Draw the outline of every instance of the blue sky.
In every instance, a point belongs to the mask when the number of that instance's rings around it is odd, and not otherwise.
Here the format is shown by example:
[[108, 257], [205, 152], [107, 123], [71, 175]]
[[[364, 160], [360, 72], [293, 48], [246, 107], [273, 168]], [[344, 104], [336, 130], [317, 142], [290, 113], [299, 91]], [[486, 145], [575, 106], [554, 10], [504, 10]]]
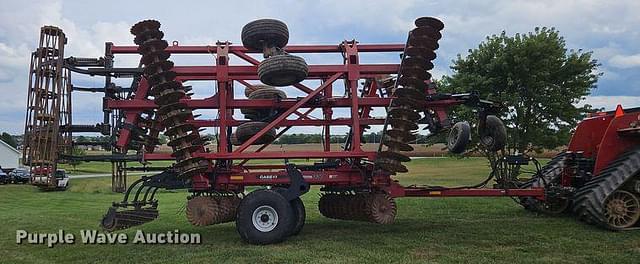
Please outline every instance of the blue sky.
[[[129, 33], [130, 26], [139, 20], [153, 18], [162, 22], [167, 40], [178, 40], [181, 45], [193, 45], [211, 44], [218, 40], [228, 40], [239, 44], [241, 26], [254, 19], [268, 17], [283, 20], [288, 24], [291, 33], [290, 44], [334, 44], [346, 39], [356, 39], [362, 43], [398, 43], [404, 41], [414, 19], [421, 16], [437, 16], [446, 24], [433, 73], [437, 77], [450, 73], [449, 66], [456, 54], [465, 54], [468, 49], [476, 47], [487, 35], [500, 33], [503, 29], [509, 34], [532, 31], [535, 26], [556, 27], [566, 39], [568, 48], [592, 51], [601, 64], [600, 71], [604, 73], [592, 95], [584, 101], [598, 107], [613, 108], [618, 102], [628, 107], [640, 106], [640, 75], [636, 74], [640, 67], [640, 17], [635, 12], [640, 9], [640, 1], [415, 1], [411, 0], [403, 1], [285, 1], [170, 1], [22, 1], [3, 1], [0, 9], [0, 131], [22, 134], [26, 96], [29, 54], [36, 46], [40, 26], [46, 24], [60, 26], [69, 37], [66, 55], [97, 57], [103, 54], [105, 40], [119, 44], [132, 44], [132, 37]], [[80, 94], [74, 93], [74, 117], [79, 123], [92, 124], [100, 121], [100, 97], [96, 94]], [[211, 58], [175, 57], [176, 64], [208, 64]], [[76, 84], [82, 86], [100, 85], [102, 80], [74, 76]], [[395, 60], [395, 56], [388, 54], [362, 58], [368, 62], [387, 62]], [[338, 63], [340, 58], [313, 56], [306, 59], [314, 63]], [[197, 83], [195, 92], [202, 97], [211, 93], [211, 83]], [[128, 66], [138, 60], [134, 55], [116, 60], [117, 65]]]

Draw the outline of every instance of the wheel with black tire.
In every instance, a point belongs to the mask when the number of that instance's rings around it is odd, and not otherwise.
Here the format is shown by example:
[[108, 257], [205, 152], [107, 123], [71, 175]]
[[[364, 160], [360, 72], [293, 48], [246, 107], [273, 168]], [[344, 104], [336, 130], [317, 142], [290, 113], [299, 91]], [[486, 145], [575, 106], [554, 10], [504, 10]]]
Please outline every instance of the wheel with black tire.
[[[265, 122], [248, 122], [240, 125], [236, 128], [235, 134], [237, 141], [241, 144], [243, 143], [259, 132], [261, 130], [269, 124]], [[271, 130], [270, 130], [252, 144], [262, 144], [269, 143], [275, 139], [276, 134], [276, 130], [272, 128]]]
[[236, 229], [242, 239], [251, 244], [262, 245], [278, 243], [284, 241], [290, 234], [294, 219], [294, 213], [291, 204], [282, 195], [275, 191], [263, 189], [254, 191], [247, 195], [239, 205], [236, 222]]
[[294, 214], [294, 220], [296, 221], [293, 221], [292, 226], [293, 226], [290, 231], [290, 236], [294, 236], [299, 234], [301, 231], [305, 223], [306, 217], [306, 211], [303, 203], [300, 197], [299, 197], [289, 202], [290, 203]]
[[265, 88], [257, 90], [256, 90], [250, 94], [248, 98], [251, 99], [280, 99], [278, 100], [286, 99], [287, 97], [286, 93], [284, 91], [274, 88]]
[[262, 89], [269, 88], [274, 88], [273, 86], [263, 85], [255, 85], [251, 86], [245, 87], [245, 91], [244, 93], [247, 98], [249, 98], [250, 94], [254, 92], [255, 91]]
[[507, 136], [506, 128], [504, 124], [499, 118], [494, 115], [488, 115], [485, 120], [486, 120], [484, 125], [479, 126], [480, 142], [488, 151], [497, 151], [502, 149], [506, 146]]
[[447, 139], [447, 147], [449, 151], [455, 154], [460, 154], [464, 152], [470, 141], [470, 131], [471, 129], [469, 123], [465, 122], [457, 122], [450, 130]]
[[261, 62], [258, 67], [258, 75], [262, 83], [274, 86], [289, 86], [300, 82], [306, 78], [308, 73], [308, 66], [303, 58], [288, 54], [282, 54], [269, 57]]
[[245, 48], [253, 50], [263, 50], [264, 47], [268, 47], [283, 48], [288, 43], [289, 33], [287, 25], [281, 21], [273, 19], [259, 19], [246, 24], [242, 29], [241, 37], [243, 45]]
[[[286, 93], [278, 89], [272, 88], [262, 88], [252, 92], [249, 96], [249, 99], [275, 99], [279, 100], [286, 99]], [[272, 109], [250, 109], [244, 108], [246, 109], [241, 109], [241, 113], [245, 115], [245, 118], [252, 120], [263, 120], [267, 118], [272, 115]]]

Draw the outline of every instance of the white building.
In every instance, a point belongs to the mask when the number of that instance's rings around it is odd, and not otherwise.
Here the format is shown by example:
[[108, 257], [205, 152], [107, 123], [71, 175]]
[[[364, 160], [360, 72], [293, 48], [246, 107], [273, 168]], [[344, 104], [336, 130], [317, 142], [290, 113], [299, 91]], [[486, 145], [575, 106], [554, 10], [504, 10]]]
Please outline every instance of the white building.
[[4, 141], [0, 140], [0, 165], [3, 169], [16, 168], [20, 167], [21, 152], [20, 152], [6, 143]]

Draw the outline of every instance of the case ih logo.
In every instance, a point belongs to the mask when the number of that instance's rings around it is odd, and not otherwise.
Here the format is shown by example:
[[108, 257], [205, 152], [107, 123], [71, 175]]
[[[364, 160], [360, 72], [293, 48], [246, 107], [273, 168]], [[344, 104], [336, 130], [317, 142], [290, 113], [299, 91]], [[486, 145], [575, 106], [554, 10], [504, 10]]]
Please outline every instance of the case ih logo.
[[256, 179], [263, 180], [270, 180], [277, 179], [282, 177], [282, 175], [260, 175], [256, 176], [258, 178]]

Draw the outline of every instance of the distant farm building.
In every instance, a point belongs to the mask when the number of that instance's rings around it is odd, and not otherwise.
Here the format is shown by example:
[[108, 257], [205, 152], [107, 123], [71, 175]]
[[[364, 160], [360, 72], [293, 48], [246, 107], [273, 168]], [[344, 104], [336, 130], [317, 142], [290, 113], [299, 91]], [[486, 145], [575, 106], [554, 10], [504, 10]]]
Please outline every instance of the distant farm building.
[[3, 141], [1, 139], [0, 141], [0, 166], [4, 169], [12, 168], [16, 168], [19, 167], [19, 162], [21, 157], [21, 153], [17, 150]]

